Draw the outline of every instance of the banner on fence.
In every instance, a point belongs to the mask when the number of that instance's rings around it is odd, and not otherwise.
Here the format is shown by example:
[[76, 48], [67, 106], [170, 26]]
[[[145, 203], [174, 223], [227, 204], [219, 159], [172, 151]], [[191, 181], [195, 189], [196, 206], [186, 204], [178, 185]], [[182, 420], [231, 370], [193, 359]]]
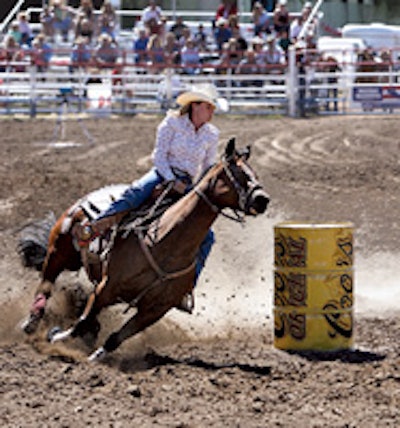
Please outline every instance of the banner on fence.
[[373, 86], [369, 87], [353, 87], [353, 102], [360, 104], [363, 110], [384, 109], [384, 110], [391, 109], [400, 108], [400, 86]]

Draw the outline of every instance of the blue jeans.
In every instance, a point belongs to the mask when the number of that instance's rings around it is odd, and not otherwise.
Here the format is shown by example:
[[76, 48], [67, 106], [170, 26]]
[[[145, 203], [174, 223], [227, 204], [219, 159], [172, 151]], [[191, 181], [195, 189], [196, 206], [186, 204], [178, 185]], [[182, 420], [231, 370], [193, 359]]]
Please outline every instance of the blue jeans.
[[162, 176], [157, 172], [155, 168], [153, 168], [139, 179], [132, 183], [132, 185], [122, 194], [120, 198], [113, 202], [98, 218], [99, 219], [117, 214], [121, 212], [137, 209], [142, 204], [150, 197], [155, 187], [164, 181]]
[[196, 286], [201, 272], [203, 269], [206, 261], [211, 251], [212, 246], [215, 242], [215, 235], [211, 228], [209, 229], [205, 238], [201, 244], [196, 258], [196, 268], [195, 275], [194, 286]]
[[[119, 199], [115, 201], [102, 213], [100, 215], [97, 220], [106, 217], [114, 215], [121, 212], [136, 209], [150, 197], [155, 187], [164, 181], [163, 177], [159, 174], [155, 168], [153, 168], [139, 179], [132, 183], [130, 187], [126, 189]], [[213, 231], [210, 229], [207, 234], [200, 247], [196, 259], [195, 285], [208, 257], [215, 240]], [[189, 191], [190, 187], [186, 190]]]

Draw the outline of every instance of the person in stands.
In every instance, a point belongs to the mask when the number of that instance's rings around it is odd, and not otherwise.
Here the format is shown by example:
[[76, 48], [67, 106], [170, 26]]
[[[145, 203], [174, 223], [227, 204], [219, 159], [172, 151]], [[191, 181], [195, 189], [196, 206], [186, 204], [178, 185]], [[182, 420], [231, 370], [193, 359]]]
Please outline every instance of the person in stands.
[[[226, 101], [219, 98], [215, 87], [210, 84], [203, 84], [183, 93], [177, 97], [178, 110], [169, 110], [157, 129], [156, 142], [152, 156], [153, 166], [145, 175], [131, 185], [120, 198], [115, 201], [91, 224], [77, 226], [74, 233], [80, 241], [81, 246], [88, 245], [94, 236], [103, 235], [111, 227], [121, 221], [129, 211], [136, 209], [150, 198], [153, 191], [159, 184], [171, 182], [175, 191], [182, 195], [189, 191], [195, 181], [210, 167], [217, 161], [217, 150], [219, 138], [219, 131], [217, 127], [210, 123], [217, 107], [224, 109]], [[196, 261], [195, 285], [214, 242], [214, 233], [210, 230], [201, 246]], [[178, 309], [191, 313], [194, 306], [193, 292], [185, 296]]]
[[159, 28], [159, 24], [162, 16], [162, 11], [161, 7], [157, 5], [156, 0], [149, 0], [148, 5], [142, 12], [141, 20], [143, 24], [150, 34], [158, 33]]

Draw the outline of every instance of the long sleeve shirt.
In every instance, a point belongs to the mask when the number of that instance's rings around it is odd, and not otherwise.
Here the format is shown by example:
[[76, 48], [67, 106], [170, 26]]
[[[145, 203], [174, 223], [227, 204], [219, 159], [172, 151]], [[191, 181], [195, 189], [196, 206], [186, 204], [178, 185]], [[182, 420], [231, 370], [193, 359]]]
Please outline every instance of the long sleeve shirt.
[[167, 115], [165, 119], [161, 122], [158, 128], [155, 148], [153, 152], [153, 162], [157, 170], [163, 177], [167, 181], [176, 179], [173, 170], [175, 168], [180, 171], [187, 173], [193, 180], [197, 179], [205, 170], [216, 162], [219, 131], [214, 125], [207, 123], [202, 126], [196, 131], [194, 126], [187, 114], [180, 116]]

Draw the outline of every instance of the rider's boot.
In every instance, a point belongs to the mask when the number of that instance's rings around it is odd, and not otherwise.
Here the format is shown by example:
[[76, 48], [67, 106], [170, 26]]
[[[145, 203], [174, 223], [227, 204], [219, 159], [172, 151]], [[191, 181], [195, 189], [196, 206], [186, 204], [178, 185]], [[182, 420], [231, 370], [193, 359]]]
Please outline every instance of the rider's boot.
[[126, 213], [119, 213], [109, 216], [102, 218], [91, 223], [90, 222], [80, 223], [75, 224], [73, 232], [74, 236], [78, 239], [79, 246], [83, 247], [87, 247], [93, 239], [99, 236], [103, 236], [111, 227], [120, 222]]

